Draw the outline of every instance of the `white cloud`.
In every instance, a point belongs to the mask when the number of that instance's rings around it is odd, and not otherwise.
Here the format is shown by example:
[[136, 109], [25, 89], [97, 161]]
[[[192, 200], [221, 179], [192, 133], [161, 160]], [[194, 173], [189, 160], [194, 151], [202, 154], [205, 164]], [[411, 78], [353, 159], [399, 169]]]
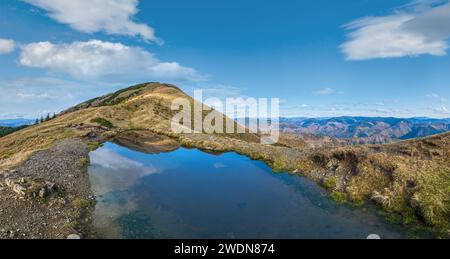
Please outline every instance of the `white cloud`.
[[13, 40], [5, 39], [1, 39], [0, 37], [0, 55], [5, 54], [7, 54], [13, 52], [15, 49], [16, 44], [15, 43]]
[[45, 10], [48, 12], [49, 17], [63, 24], [66, 24], [76, 30], [87, 33], [104, 32], [113, 35], [123, 35], [140, 37], [147, 41], [152, 41], [162, 45], [162, 41], [156, 37], [154, 29], [146, 24], [134, 22], [134, 17], [139, 11], [137, 7], [139, 2], [138, 0], [48, 0], [22, 0], [28, 3]]
[[339, 47], [349, 60], [363, 60], [379, 58], [388, 58], [424, 55], [442, 56], [446, 54], [449, 47], [448, 40], [450, 36], [450, 5], [447, 0], [442, 4], [436, 4], [436, 1], [417, 1], [401, 9], [390, 15], [378, 17], [367, 17], [353, 21], [343, 27], [350, 31], [348, 35], [348, 40]]
[[450, 114], [450, 111], [446, 108], [448, 107], [442, 106], [440, 107], [434, 108], [433, 111], [439, 114]]
[[162, 80], [199, 81], [203, 79], [194, 69], [182, 66], [175, 62], [162, 62], [153, 56], [153, 54], [141, 48], [128, 46], [118, 43], [105, 42], [97, 40], [92, 40], [85, 42], [75, 42], [68, 44], [63, 43], [57, 44], [49, 42], [41, 42], [33, 43], [22, 46], [20, 60], [20, 64], [24, 66], [30, 67], [50, 69], [52, 71], [68, 74], [78, 79], [115, 79], [119, 78], [123, 79], [144, 80]]
[[141, 175], [139, 176], [145, 176], [159, 172], [156, 168], [149, 166], [145, 165], [141, 163], [130, 159], [117, 153], [113, 150], [105, 148], [107, 149], [100, 149], [90, 154], [90, 157], [93, 165], [99, 165], [105, 168], [110, 169], [121, 171], [127, 170], [139, 172]]
[[432, 99], [437, 100], [441, 102], [447, 102], [448, 100], [448, 99], [439, 95], [435, 93], [430, 94], [426, 95], [426, 97]]
[[290, 106], [283, 106], [281, 110], [282, 116], [289, 117], [330, 117], [349, 116], [390, 117], [412, 117], [417, 116], [418, 112], [420, 109], [414, 111], [406, 107], [399, 107], [395, 105], [388, 105], [381, 107], [375, 104], [367, 103], [335, 103], [333, 104], [311, 105], [300, 108], [298, 105]]
[[335, 91], [335, 90], [331, 88], [323, 88], [325, 89], [316, 90], [318, 91], [313, 91], [313, 94], [316, 95], [330, 95], [336, 92]]
[[[144, 164], [140, 162], [131, 159], [121, 154], [112, 146], [107, 145], [89, 154], [91, 165], [95, 168], [96, 172], [95, 176], [91, 180], [91, 184], [96, 187], [96, 195], [102, 195], [116, 191], [129, 189], [132, 186], [142, 178], [153, 174], [157, 174], [161, 172], [162, 169], [148, 163]], [[111, 210], [108, 210], [108, 217], [111, 217]], [[99, 179], [100, 175], [105, 175]]]

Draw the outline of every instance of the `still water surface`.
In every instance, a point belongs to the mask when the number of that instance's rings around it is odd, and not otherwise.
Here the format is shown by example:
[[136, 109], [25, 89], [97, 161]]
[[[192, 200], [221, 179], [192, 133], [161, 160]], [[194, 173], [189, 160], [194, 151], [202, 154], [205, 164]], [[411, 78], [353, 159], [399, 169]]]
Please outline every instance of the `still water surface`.
[[94, 224], [99, 235], [104, 238], [301, 238], [365, 238], [370, 234], [377, 234], [384, 238], [403, 238], [403, 231], [398, 227], [388, 224], [371, 209], [353, 208], [335, 203], [328, 198], [324, 190], [302, 177], [285, 174], [276, 174], [265, 164], [234, 153], [215, 155], [193, 150], [181, 148], [173, 152], [154, 155], [137, 152], [108, 142], [102, 148], [90, 153], [91, 165], [89, 171], [92, 187], [98, 200], [95, 211]]

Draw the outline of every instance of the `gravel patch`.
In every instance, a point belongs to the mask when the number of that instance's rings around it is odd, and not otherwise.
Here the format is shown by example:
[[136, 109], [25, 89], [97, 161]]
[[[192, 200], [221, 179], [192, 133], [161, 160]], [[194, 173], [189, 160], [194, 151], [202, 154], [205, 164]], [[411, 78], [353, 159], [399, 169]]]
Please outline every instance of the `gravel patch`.
[[[86, 144], [79, 140], [65, 140], [55, 144], [53, 148], [35, 153], [22, 165], [16, 169], [5, 172], [0, 172], [0, 238], [29, 239], [65, 239], [71, 235], [78, 235], [84, 238], [89, 238], [90, 221], [94, 203], [87, 171], [89, 163], [89, 150]], [[11, 181], [28, 184], [27, 189], [36, 182], [55, 185], [55, 191], [47, 196], [30, 195], [26, 196], [15, 192], [17, 188], [11, 188]]]

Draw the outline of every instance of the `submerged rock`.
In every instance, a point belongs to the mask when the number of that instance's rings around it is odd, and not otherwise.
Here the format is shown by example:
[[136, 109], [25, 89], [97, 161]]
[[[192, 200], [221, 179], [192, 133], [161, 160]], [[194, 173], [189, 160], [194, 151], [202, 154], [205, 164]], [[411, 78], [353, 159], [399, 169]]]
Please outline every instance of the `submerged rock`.
[[70, 240], [79, 240], [82, 238], [78, 235], [76, 234], [72, 234], [68, 236], [67, 239]]
[[369, 240], [380, 240], [381, 238], [379, 235], [375, 234], [371, 234], [366, 238]]

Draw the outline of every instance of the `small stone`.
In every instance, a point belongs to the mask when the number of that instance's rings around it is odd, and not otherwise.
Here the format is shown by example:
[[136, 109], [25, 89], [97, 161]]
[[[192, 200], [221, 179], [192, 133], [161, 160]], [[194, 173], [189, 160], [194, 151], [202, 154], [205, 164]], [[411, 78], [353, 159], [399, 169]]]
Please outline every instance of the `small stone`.
[[78, 235], [76, 234], [72, 234], [68, 236], [67, 239], [70, 240], [79, 240], [82, 238]]
[[12, 179], [8, 178], [6, 180], [5, 178], [5, 183], [8, 187], [12, 188], [14, 184], [14, 181]]
[[97, 137], [97, 133], [96, 133], [92, 131], [88, 133], [85, 137], [88, 137], [86, 138], [92, 139]]
[[13, 188], [12, 188], [15, 193], [21, 196], [25, 196], [27, 194], [25, 193], [27, 189], [21, 185], [19, 184], [14, 184]]
[[55, 183], [49, 182], [45, 182], [45, 188], [46, 188], [48, 192], [53, 193], [55, 190], [56, 192], [57, 187]]
[[334, 157], [333, 159], [331, 159], [327, 165], [328, 169], [333, 171], [337, 170], [337, 169], [339, 166], [339, 160], [335, 159]]
[[41, 199], [42, 197], [42, 199], [46, 197], [48, 193], [46, 188], [42, 188], [39, 192], [39, 194], [38, 194]]

